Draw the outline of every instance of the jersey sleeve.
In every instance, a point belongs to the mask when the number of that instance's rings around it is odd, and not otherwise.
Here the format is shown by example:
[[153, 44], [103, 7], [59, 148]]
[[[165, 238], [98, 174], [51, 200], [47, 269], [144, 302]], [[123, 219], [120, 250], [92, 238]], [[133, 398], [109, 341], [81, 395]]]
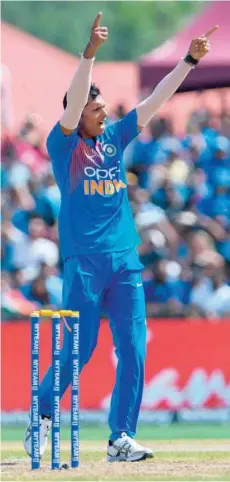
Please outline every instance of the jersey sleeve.
[[50, 133], [47, 139], [46, 145], [48, 153], [51, 159], [55, 178], [59, 186], [60, 186], [68, 171], [70, 161], [73, 148], [77, 145], [78, 141], [78, 135], [76, 129], [70, 136], [65, 136], [61, 129], [59, 121], [54, 127]]
[[140, 132], [138, 128], [137, 121], [137, 114], [136, 109], [134, 109], [131, 111], [119, 121], [114, 123], [112, 127], [115, 129], [116, 134], [119, 138], [122, 151], [124, 151], [124, 150], [128, 145]]

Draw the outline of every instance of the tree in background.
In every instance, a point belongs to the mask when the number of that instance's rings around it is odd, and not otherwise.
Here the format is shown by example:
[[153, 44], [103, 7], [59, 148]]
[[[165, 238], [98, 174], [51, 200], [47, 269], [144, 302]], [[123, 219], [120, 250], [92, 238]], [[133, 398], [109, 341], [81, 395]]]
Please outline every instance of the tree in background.
[[172, 1], [153, 2], [147, 1], [105, 1], [101, 2], [95, 1], [91, 2], [53, 1], [2, 1], [2, 20], [10, 23], [25, 31], [30, 33], [75, 55], [81, 52], [84, 46], [91, 22], [98, 11], [103, 11], [103, 18], [109, 30], [109, 41], [100, 52], [99, 60], [132, 60], [152, 49], [168, 38], [179, 29], [194, 15], [202, 8], [204, 2]]

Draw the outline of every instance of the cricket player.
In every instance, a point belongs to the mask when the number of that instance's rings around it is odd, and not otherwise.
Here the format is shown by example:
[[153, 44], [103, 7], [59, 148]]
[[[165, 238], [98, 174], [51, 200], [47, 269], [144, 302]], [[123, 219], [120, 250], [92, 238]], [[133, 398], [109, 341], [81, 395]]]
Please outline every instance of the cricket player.
[[[162, 80], [151, 95], [119, 121], [106, 127], [107, 111], [106, 104], [98, 87], [92, 83], [92, 70], [97, 52], [108, 38], [108, 28], [101, 25], [102, 13], [98, 13], [92, 26], [90, 39], [85, 48], [78, 67], [68, 91], [64, 98], [64, 112], [48, 136], [47, 147], [52, 163], [55, 178], [61, 193], [61, 206], [59, 218], [59, 236], [64, 265], [63, 309], [80, 310], [80, 371], [89, 360], [97, 343], [101, 311], [107, 313], [118, 360], [115, 385], [112, 395], [109, 419], [110, 432], [107, 449], [107, 461], [139, 461], [153, 456], [152, 450], [137, 443], [134, 439], [143, 391], [146, 350], [146, 324], [145, 303], [141, 272], [143, 267], [139, 260], [136, 248], [140, 242], [135, 226], [127, 194], [127, 185], [123, 154], [124, 149], [144, 128], [160, 108], [174, 93], [191, 70], [210, 49], [209, 37], [218, 27], [213, 27], [207, 34], [192, 40], [188, 52], [171, 73]], [[47, 445], [52, 413], [51, 401], [52, 375], [51, 366], [40, 385], [40, 456], [44, 454]], [[68, 317], [64, 325], [64, 336], [61, 354], [61, 398], [71, 382], [71, 321]], [[31, 428], [29, 424], [25, 434], [24, 443], [27, 453], [31, 456]]]

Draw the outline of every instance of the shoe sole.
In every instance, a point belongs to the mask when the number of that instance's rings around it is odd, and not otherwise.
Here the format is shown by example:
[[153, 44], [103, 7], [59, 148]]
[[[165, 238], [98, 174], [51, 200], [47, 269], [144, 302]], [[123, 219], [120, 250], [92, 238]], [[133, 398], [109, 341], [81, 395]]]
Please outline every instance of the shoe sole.
[[146, 458], [154, 458], [154, 453], [146, 453]]
[[138, 462], [144, 460], [149, 457], [146, 453], [144, 453], [138, 458], [133, 459], [129, 458], [126, 458], [126, 457], [122, 455], [118, 456], [113, 456], [107, 455], [107, 462], [111, 463], [116, 462]]

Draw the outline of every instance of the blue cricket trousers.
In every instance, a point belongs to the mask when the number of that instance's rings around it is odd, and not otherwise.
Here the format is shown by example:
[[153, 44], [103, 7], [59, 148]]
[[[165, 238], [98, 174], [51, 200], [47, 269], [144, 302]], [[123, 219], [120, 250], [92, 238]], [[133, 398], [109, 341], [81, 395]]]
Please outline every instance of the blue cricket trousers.
[[[112, 396], [109, 419], [109, 424], [111, 431], [110, 439], [114, 440], [120, 436], [121, 432], [125, 432], [130, 436], [134, 436], [142, 397], [144, 381], [144, 370], [146, 351], [146, 321], [144, 292], [142, 282], [141, 271], [143, 267], [139, 260], [136, 248], [125, 252], [87, 255], [80, 255], [67, 259], [64, 266], [63, 309], [80, 311], [80, 371], [89, 360], [97, 343], [101, 310], [108, 315], [118, 362], [116, 372], [116, 381]], [[71, 382], [71, 333], [64, 324], [63, 345], [61, 351], [61, 398]], [[40, 413], [51, 415], [51, 402], [52, 372], [50, 366], [40, 386]], [[72, 323], [69, 317], [67, 323]]]

